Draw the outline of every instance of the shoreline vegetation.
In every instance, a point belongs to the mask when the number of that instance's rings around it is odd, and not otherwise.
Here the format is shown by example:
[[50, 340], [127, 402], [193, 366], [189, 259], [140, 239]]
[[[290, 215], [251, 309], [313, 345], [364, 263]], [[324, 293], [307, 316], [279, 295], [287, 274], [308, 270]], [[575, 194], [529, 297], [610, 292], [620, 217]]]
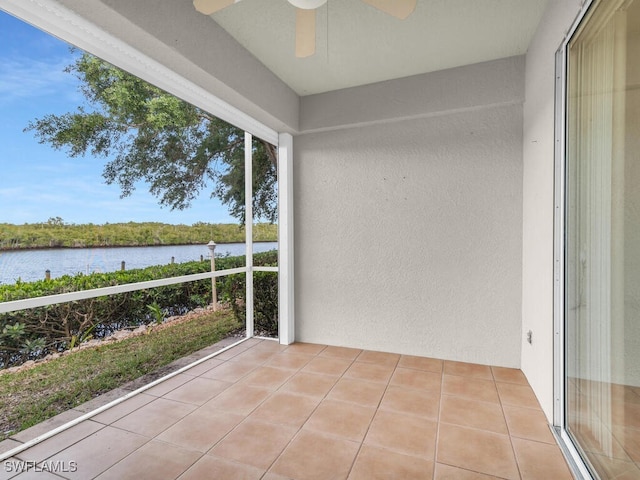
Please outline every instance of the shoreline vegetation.
[[[153, 246], [206, 244], [212, 240], [217, 244], [232, 243], [244, 243], [245, 227], [238, 224], [215, 224], [200, 222], [190, 225], [180, 224], [176, 225], [157, 222], [139, 222], [92, 224], [68, 224], [59, 218], [52, 218], [46, 222], [20, 225], [0, 223], [0, 251], [13, 251], [39, 249], [64, 248], [146, 247]], [[261, 223], [253, 225], [253, 242], [268, 242], [277, 241], [277, 224]]]

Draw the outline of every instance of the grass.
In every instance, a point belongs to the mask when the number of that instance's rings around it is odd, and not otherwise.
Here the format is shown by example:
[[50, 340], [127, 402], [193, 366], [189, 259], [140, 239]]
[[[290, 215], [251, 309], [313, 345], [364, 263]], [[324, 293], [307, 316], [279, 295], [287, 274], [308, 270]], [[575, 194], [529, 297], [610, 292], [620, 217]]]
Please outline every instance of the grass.
[[215, 343], [240, 327], [230, 311], [210, 313], [164, 328], [156, 328], [147, 334], [75, 352], [20, 372], [0, 374], [0, 441], [18, 432], [63, 412], [146, 374], [151, 373], [175, 360]]

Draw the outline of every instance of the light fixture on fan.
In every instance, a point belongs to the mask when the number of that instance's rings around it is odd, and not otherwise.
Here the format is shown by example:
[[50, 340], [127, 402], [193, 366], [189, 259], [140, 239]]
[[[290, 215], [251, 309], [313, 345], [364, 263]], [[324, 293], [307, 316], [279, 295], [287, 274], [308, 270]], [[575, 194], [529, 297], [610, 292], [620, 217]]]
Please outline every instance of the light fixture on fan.
[[[292, 5], [296, 7], [296, 32], [295, 47], [296, 57], [301, 58], [312, 56], [315, 52], [315, 39], [316, 35], [315, 28], [316, 23], [315, 16], [316, 9], [325, 4], [328, 0], [286, 0]], [[379, 10], [399, 19], [405, 19], [414, 11], [417, 0], [361, 0], [365, 3], [370, 5]], [[196, 10], [206, 15], [210, 15], [242, 0], [192, 0]]]

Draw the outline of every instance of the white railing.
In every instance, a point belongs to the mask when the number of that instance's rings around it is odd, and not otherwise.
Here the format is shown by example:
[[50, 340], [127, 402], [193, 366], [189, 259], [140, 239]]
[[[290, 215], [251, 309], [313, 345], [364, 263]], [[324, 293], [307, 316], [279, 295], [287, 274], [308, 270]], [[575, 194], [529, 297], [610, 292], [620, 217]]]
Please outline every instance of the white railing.
[[[248, 267], [238, 267], [238, 268], [180, 276], [141, 282], [132, 283], [94, 289], [71, 292], [53, 295], [10, 301], [0, 303], [0, 313], [7, 313], [30, 308], [40, 307], [74, 301], [111, 295], [188, 282], [226, 276], [231, 274], [248, 273]], [[277, 267], [260, 267], [252, 269], [255, 271], [273, 271], [278, 272]]]

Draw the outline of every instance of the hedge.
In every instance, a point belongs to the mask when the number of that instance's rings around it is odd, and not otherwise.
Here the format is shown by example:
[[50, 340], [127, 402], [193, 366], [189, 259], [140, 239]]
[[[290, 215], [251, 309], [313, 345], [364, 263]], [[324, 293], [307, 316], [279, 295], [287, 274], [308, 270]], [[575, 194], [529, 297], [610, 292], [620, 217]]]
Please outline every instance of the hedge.
[[[197, 281], [29, 309], [0, 315], [0, 369], [13, 366], [73, 347], [90, 338], [103, 338], [118, 330], [162, 321], [165, 317], [183, 314], [196, 308], [209, 305], [211, 297], [211, 280]], [[68, 275], [56, 279], [0, 285], [0, 302], [9, 301], [105, 287], [206, 272], [210, 271], [210, 261], [197, 261], [107, 273]], [[254, 301], [255, 331], [262, 335], [277, 335], [277, 274], [269, 272], [254, 272]], [[239, 321], [245, 322], [244, 306], [246, 302], [245, 273], [218, 278], [216, 282], [218, 301], [229, 304]], [[216, 258], [216, 271], [244, 266], [245, 256]], [[254, 266], [277, 266], [277, 251], [254, 254]]]

